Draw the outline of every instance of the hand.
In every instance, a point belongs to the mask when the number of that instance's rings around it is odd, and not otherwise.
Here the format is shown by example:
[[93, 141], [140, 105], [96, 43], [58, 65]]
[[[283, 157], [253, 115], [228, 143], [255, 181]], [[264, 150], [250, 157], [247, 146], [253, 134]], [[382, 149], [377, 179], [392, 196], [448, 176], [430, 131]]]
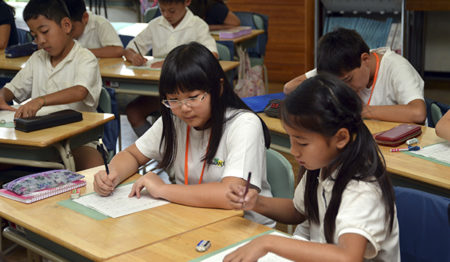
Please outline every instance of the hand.
[[156, 174], [152, 172], [150, 172], [145, 175], [141, 177], [134, 183], [131, 191], [129, 195], [129, 197], [131, 197], [135, 196], [140, 199], [142, 189], [145, 187], [150, 195], [154, 198], [161, 198], [161, 193], [163, 189], [163, 186], [166, 185], [162, 179]]
[[17, 109], [9, 105], [2, 99], [0, 99], [0, 110], [3, 110], [16, 111]]
[[161, 61], [160, 61], [152, 63], [150, 67], [153, 68], [162, 68], [162, 66], [164, 62], [164, 60], [163, 60]]
[[266, 236], [261, 236], [251, 241], [245, 245], [237, 249], [233, 252], [229, 254], [225, 257], [223, 261], [226, 262], [231, 262], [236, 261], [240, 262], [251, 261], [256, 261], [260, 258], [267, 254], [268, 252], [264, 247], [264, 243], [266, 240]]
[[134, 53], [131, 57], [130, 62], [135, 66], [140, 66], [145, 64], [148, 60], [141, 55], [137, 53]]
[[14, 118], [26, 118], [33, 117], [36, 115], [37, 111], [41, 109], [43, 107], [43, 103], [42, 98], [38, 98], [40, 97], [33, 99], [25, 104], [25, 105], [19, 107], [16, 111]]
[[98, 193], [99, 195], [104, 196], [108, 196], [113, 192], [115, 188], [118, 183], [113, 177], [118, 177], [113, 175], [115, 174], [111, 173], [108, 176], [105, 171], [98, 171], [94, 176], [94, 191]]
[[237, 210], [252, 210], [255, 206], [258, 199], [258, 194], [257, 190], [251, 188], [250, 187], [244, 199], [244, 195], [246, 187], [242, 185], [236, 184], [231, 184], [230, 183], [228, 192], [226, 194], [226, 198], [230, 200], [230, 206]]

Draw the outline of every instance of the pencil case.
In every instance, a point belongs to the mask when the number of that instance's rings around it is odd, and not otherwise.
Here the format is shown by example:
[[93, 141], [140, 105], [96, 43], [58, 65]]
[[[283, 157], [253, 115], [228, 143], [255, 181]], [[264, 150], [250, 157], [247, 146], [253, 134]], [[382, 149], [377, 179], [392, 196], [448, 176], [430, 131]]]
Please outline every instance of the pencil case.
[[27, 43], [15, 45], [5, 48], [5, 57], [10, 58], [20, 57], [24, 56], [28, 56], [30, 55], [38, 49], [36, 44], [32, 42]]
[[60, 125], [81, 121], [82, 119], [82, 113], [70, 109], [66, 109], [52, 113], [47, 115], [31, 117], [32, 118], [21, 118], [15, 119], [15, 129], [21, 131], [25, 132], [29, 132], [42, 129]]
[[25, 176], [16, 179], [10, 182], [3, 185], [3, 188], [13, 192], [19, 195], [29, 194], [30, 193], [50, 188], [54, 188], [75, 181], [82, 179], [84, 176], [80, 174], [67, 170], [62, 169], [60, 170], [54, 170], [46, 171]]
[[280, 118], [280, 112], [282, 99], [273, 99], [269, 101], [264, 110], [264, 112], [267, 116], [275, 118]]
[[380, 133], [375, 136], [375, 140], [378, 144], [382, 145], [394, 147], [403, 144], [407, 140], [418, 136], [422, 133], [421, 126], [417, 125], [409, 124], [401, 124], [391, 129], [384, 131]]

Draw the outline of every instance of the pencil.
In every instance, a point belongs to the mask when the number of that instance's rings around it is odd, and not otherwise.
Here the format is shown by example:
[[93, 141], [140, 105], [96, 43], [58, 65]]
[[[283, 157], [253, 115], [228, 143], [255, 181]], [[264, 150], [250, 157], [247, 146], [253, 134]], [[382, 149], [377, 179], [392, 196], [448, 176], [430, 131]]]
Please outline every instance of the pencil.
[[108, 176], [109, 174], [109, 170], [106, 157], [106, 153], [104, 149], [104, 144], [103, 146], [102, 138], [100, 138], [99, 141], [100, 145], [98, 147], [99, 151], [101, 152], [105, 167], [105, 169]]
[[137, 49], [138, 53], [142, 56], [143, 56], [137, 44], [135, 43], [137, 42], [133, 42], [135, 46]]
[[249, 172], [248, 175], [246, 186], [243, 198], [245, 199], [245, 197], [248, 192], [251, 178], [251, 172]]

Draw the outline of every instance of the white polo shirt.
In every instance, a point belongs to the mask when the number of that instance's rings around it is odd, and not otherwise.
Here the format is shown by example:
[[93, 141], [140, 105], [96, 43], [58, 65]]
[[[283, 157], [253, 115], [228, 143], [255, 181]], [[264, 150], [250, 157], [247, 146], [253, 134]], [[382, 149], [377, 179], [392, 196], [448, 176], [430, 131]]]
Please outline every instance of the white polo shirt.
[[85, 87], [89, 92], [84, 100], [65, 105], [49, 106], [59, 110], [66, 109], [73, 109], [79, 111], [84, 111], [95, 112], [97, 107], [102, 85], [98, 63], [96, 57], [87, 49], [82, 47], [75, 41], [74, 46], [65, 58], [55, 67], [51, 66], [50, 56], [45, 50], [41, 49], [33, 53], [26, 63], [24, 68], [19, 71], [9, 84], [5, 85], [14, 95], [16, 101], [20, 103], [30, 98], [34, 98], [63, 90], [67, 88], [79, 85]]
[[132, 49], [136, 52], [138, 52], [134, 43], [138, 45], [140, 51], [146, 53], [151, 49], [154, 57], [164, 58], [173, 49], [178, 46], [194, 41], [203, 45], [212, 52], [218, 53], [216, 43], [214, 39], [210, 34], [208, 25], [200, 17], [196, 16], [186, 7], [186, 13], [181, 22], [175, 28], [162, 16], [156, 18], [150, 21], [147, 27], [132, 40], [129, 43], [126, 48], [128, 49]]
[[90, 49], [95, 49], [104, 47], [109, 46], [118, 46], [123, 47], [120, 39], [117, 33], [114, 28], [109, 21], [105, 18], [101, 16], [93, 14], [90, 12], [88, 12], [89, 16], [88, 22], [81, 36], [76, 40], [84, 47]]
[[[343, 193], [341, 202], [336, 219], [335, 230], [333, 238], [333, 243], [337, 244], [340, 236], [347, 233], [357, 234], [363, 236], [368, 241], [364, 255], [365, 260], [391, 262], [400, 261], [399, 238], [399, 228], [396, 213], [394, 214], [394, 218], [392, 231], [390, 234], [387, 221], [385, 221], [385, 209], [382, 200], [381, 190], [377, 183], [351, 180], [347, 185]], [[324, 219], [327, 208], [331, 199], [334, 182], [331, 178], [336, 176], [337, 171], [334, 171], [331, 176], [324, 180], [320, 179], [317, 189], [317, 195], [319, 216], [320, 224], [304, 223], [298, 226], [294, 234], [314, 242], [327, 243], [325, 238], [324, 229]], [[301, 180], [296, 189], [293, 201], [295, 207], [301, 214], [305, 214], [304, 194], [306, 185], [306, 175], [304, 175]]]
[[[266, 158], [264, 136], [261, 121], [255, 114], [246, 110], [240, 110], [232, 109], [227, 110], [226, 117], [231, 119], [225, 123], [222, 137], [219, 144], [213, 163], [205, 168], [202, 183], [218, 182], [227, 177], [235, 177], [247, 180], [248, 171], [252, 171], [251, 184], [261, 189], [260, 194], [268, 197], [272, 196], [266, 174]], [[189, 136], [188, 163], [188, 178], [189, 184], [198, 184], [200, 177], [203, 164], [202, 158], [205, 154], [210, 135], [211, 129], [201, 130], [197, 130], [191, 127]], [[136, 141], [136, 145], [140, 152], [149, 158], [161, 161], [163, 154], [160, 150], [160, 142], [162, 138], [162, 133], [163, 127], [162, 118], [159, 118], [146, 133]], [[175, 177], [176, 184], [184, 184], [185, 179], [184, 175], [186, 142], [187, 124], [174, 115], [174, 130], [176, 130], [176, 139], [177, 147], [176, 157], [171, 170]], [[255, 212], [245, 212], [245, 217], [259, 223], [274, 226], [273, 221]]]

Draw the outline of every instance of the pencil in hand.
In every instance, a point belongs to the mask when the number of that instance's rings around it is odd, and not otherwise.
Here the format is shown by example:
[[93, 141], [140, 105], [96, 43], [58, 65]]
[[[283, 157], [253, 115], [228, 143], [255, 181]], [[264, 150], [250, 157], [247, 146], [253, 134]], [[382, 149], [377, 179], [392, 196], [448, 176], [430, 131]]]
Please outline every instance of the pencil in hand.
[[102, 141], [102, 138], [99, 138], [99, 145], [97, 146], [97, 150], [100, 151], [100, 152], [102, 156], [105, 167], [105, 169], [108, 176], [109, 174], [109, 170], [107, 162], [106, 154], [105, 149], [105, 147]]
[[245, 197], [247, 194], [249, 190], [249, 188], [251, 177], [251, 172], [249, 172], [248, 175], [246, 186], [243, 197], [244, 200], [245, 198]]

